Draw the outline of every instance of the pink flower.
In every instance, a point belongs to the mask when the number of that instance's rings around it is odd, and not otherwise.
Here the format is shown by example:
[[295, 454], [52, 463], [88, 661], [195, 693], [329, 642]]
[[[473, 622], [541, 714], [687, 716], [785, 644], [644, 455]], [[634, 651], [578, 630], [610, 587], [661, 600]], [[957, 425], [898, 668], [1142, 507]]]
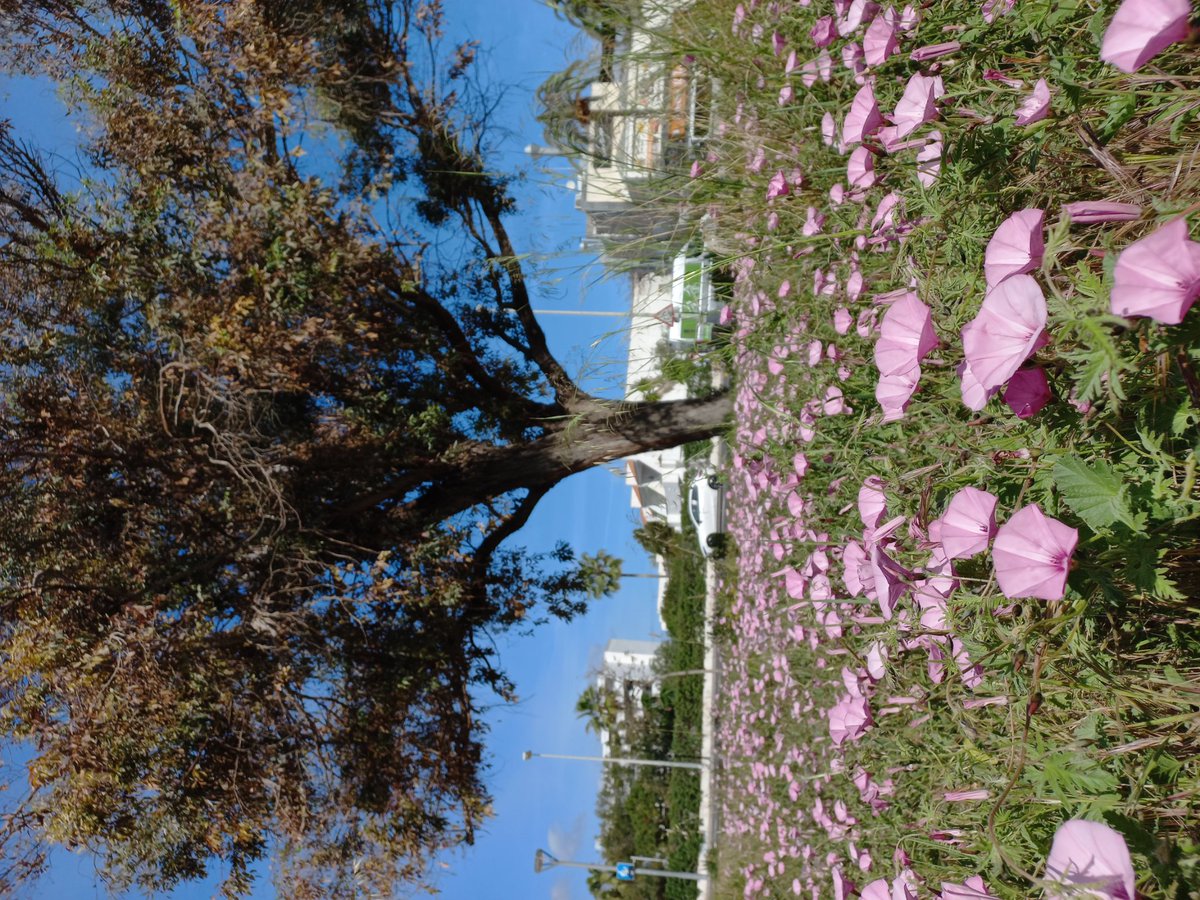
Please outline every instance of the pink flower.
[[961, 47], [960, 41], [952, 41], [932, 45], [928, 45], [915, 49], [910, 55], [910, 59], [915, 62], [921, 62], [947, 55], [958, 51]]
[[959, 802], [985, 800], [990, 797], [990, 792], [985, 789], [970, 789], [972, 790], [949, 791], [945, 792], [943, 797], [946, 802]]
[[1078, 531], [1057, 520], [1046, 517], [1037, 504], [1029, 504], [1014, 514], [998, 531], [993, 546], [993, 560], [997, 581], [1003, 594], [1010, 599], [1031, 597], [1049, 600], [1060, 600], [1064, 595], [1071, 558], [1078, 541]]
[[1024, 83], [1019, 79], [1006, 76], [1000, 71], [993, 69], [986, 69], [983, 74], [983, 78], [988, 81], [996, 81], [1016, 89], [1024, 88]]
[[907, 292], [891, 304], [881, 323], [880, 336], [874, 348], [874, 357], [881, 374], [885, 376], [908, 370], [921, 361], [939, 343], [933, 328], [931, 310], [913, 292]]
[[884, 123], [878, 107], [872, 85], [869, 83], [862, 86], [855, 95], [842, 127], [842, 140], [847, 144], [860, 143], [864, 137], [873, 133]]
[[967, 878], [964, 884], [958, 884], [943, 882], [941, 886], [941, 894], [942, 900], [982, 900], [982, 898], [991, 898], [992, 896], [987, 890], [982, 878], [978, 875]]
[[929, 135], [931, 139], [916, 155], [917, 165], [917, 178], [924, 187], [931, 187], [940, 173], [941, 161], [943, 146], [940, 131], [932, 131]]
[[825, 215], [819, 212], [815, 207], [809, 206], [806, 213], [806, 220], [801, 230], [803, 235], [810, 236], [820, 233], [825, 221]]
[[1055, 835], [1046, 866], [1046, 880], [1056, 885], [1045, 889], [1048, 900], [1065, 900], [1069, 898], [1102, 898], [1106, 900], [1134, 900], [1136, 880], [1128, 847], [1120, 834], [1105, 824], [1082, 820], [1069, 820], [1061, 825]]
[[857, 498], [857, 505], [861, 520], [866, 529], [873, 529], [877, 527], [887, 513], [886, 498], [882, 490], [883, 483], [879, 476], [867, 476], [860, 488]]
[[1011, 275], [1030, 272], [1040, 266], [1044, 250], [1044, 209], [1026, 208], [1011, 215], [996, 229], [985, 250], [985, 273], [987, 285], [991, 288]]
[[838, 22], [838, 33], [843, 36], [847, 36], [859, 28], [862, 23], [871, 20], [876, 14], [879, 6], [872, 0], [852, 0], [844, 18]]
[[829, 728], [831, 738], [835, 746], [839, 746], [848, 740], [855, 741], [861, 738], [872, 724], [871, 712], [868, 701], [862, 697], [847, 696], [828, 712]]
[[826, 111], [822, 118], [821, 130], [822, 132], [822, 140], [825, 146], [832, 146], [835, 140], [836, 134], [836, 126], [834, 118], [830, 112]]
[[1125, 248], [1118, 257], [1114, 272], [1114, 283], [1111, 293], [1111, 309], [1115, 314], [1125, 316], [1147, 316], [1164, 324], [1179, 324], [1200, 293], [1200, 244], [1189, 239], [1186, 221], [1180, 217]]
[[871, 66], [880, 65], [899, 50], [896, 25], [886, 16], [879, 16], [872, 21], [863, 38], [863, 47], [865, 62]]
[[1124, 0], [1114, 16], [1103, 38], [1099, 57], [1127, 73], [1131, 74], [1172, 43], [1184, 40], [1188, 37], [1191, 5], [1187, 0]]
[[1048, 115], [1050, 103], [1050, 91], [1045, 78], [1038, 80], [1030, 95], [1023, 101], [1016, 111], [1016, 124], [1020, 126], [1028, 125], [1044, 119]]
[[1020, 369], [1012, 376], [1002, 398], [1017, 417], [1023, 419], [1032, 418], [1048, 403], [1052, 396], [1045, 371], [1039, 367]]
[[768, 188], [766, 195], [767, 200], [772, 200], [788, 194], [790, 190], [786, 177], [782, 171], [778, 171], [769, 181]]
[[790, 83], [781, 88], [778, 97], [778, 106], [787, 106], [795, 99], [795, 92], [793, 87]]
[[911, 578], [911, 573], [894, 561], [877, 546], [872, 546], [868, 563], [877, 601], [884, 619], [891, 620], [897, 603], [909, 589], [906, 579]]
[[868, 674], [873, 681], [877, 681], [881, 680], [886, 672], [885, 663], [887, 653], [885, 645], [880, 641], [874, 641], [869, 648], [866, 659], [866, 663]]
[[700, 160], [695, 160], [692, 164], [688, 175], [692, 178], [697, 178], [702, 174], [703, 170]]
[[823, 48], [829, 46], [835, 38], [837, 33], [831, 16], [820, 17], [810, 30], [810, 36], [815, 45], [819, 48]]
[[850, 186], [865, 189], [871, 187], [875, 181], [873, 156], [866, 146], [860, 145], [850, 155], [847, 166], [847, 180]]
[[914, 364], [910, 369], [888, 375], [881, 376], [876, 386], [875, 396], [884, 413], [882, 420], [885, 424], [902, 419], [920, 378], [920, 367]]
[[972, 375], [984, 391], [989, 391], [1005, 383], [1037, 348], [1043, 345], [1047, 311], [1043, 295], [1036, 281], [1028, 275], [1013, 275], [988, 291], [978, 314], [963, 330], [962, 335], [966, 361]]
[[922, 124], [931, 121], [937, 117], [936, 99], [944, 93], [940, 76], [931, 77], [918, 73], [910, 78], [891, 118], [897, 129], [896, 138], [902, 138], [913, 131]]
[[993, 22], [995, 17], [1007, 15], [1012, 10], [1015, 5], [1016, 0], [985, 0], [981, 9], [982, 15], [985, 21], [989, 23]]
[[911, 882], [914, 878], [913, 874], [910, 870], [906, 870], [893, 882], [892, 889], [891, 900], [917, 900], [918, 896], [915, 885]]
[[948, 559], [967, 558], [985, 550], [996, 528], [995, 517], [997, 498], [988, 492], [969, 486], [958, 491], [951, 500], [942, 516], [930, 523], [929, 531], [930, 538], [940, 543]]
[[866, 885], [862, 890], [860, 894], [860, 900], [890, 900], [890, 894], [888, 882], [886, 878], [881, 878]]
[[1136, 204], [1101, 201], [1077, 201], [1062, 205], [1062, 211], [1067, 214], [1072, 223], [1087, 224], [1110, 222], [1131, 221], [1141, 217], [1142, 208]]
[[849, 42], [842, 49], [841, 55], [844, 67], [852, 72], [856, 78], [864, 72], [866, 67], [863, 60], [864, 54], [862, 49], [857, 42]]

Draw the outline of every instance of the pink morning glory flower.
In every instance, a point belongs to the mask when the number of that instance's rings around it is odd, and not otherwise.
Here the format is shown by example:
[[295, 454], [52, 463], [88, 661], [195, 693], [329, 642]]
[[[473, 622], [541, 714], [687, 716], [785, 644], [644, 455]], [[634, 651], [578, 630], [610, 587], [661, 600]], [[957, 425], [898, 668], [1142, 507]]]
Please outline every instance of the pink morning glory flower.
[[[998, 389], [986, 389], [977, 379], [965, 360], [957, 369], [960, 380], [960, 390], [963, 403], [970, 409], [974, 411], [981, 411], [986, 405], [988, 400]], [[969, 325], [964, 327], [963, 334], [967, 333]]]
[[1045, 118], [1048, 114], [1050, 106], [1050, 91], [1045, 78], [1038, 80], [1029, 96], [1021, 103], [1016, 112], [1016, 125], [1023, 126], [1032, 124]]
[[968, 486], [958, 491], [951, 500], [942, 516], [930, 523], [929, 537], [941, 544], [947, 560], [967, 558], [985, 550], [996, 529], [995, 514], [997, 498], [989, 492]]
[[960, 802], [984, 800], [990, 798], [990, 792], [985, 789], [969, 789], [971, 790], [948, 791], [943, 794], [943, 797], [946, 802]]
[[844, 67], [852, 72], [855, 77], [860, 76], [866, 69], [863, 50], [857, 42], [849, 42], [842, 49], [841, 55]]
[[964, 884], [959, 884], [943, 882], [941, 886], [941, 894], [942, 900], [984, 900], [993, 896], [987, 890], [982, 878], [977, 875], [967, 878]]
[[1135, 220], [1141, 216], [1142, 210], [1137, 204], [1102, 201], [1077, 201], [1065, 204], [1060, 208], [1070, 219], [1071, 223], [1086, 224], [1128, 221]]
[[877, 17], [872, 21], [863, 38], [864, 61], [871, 66], [879, 66], [899, 50], [896, 25], [887, 15]]
[[911, 573], [897, 563], [877, 546], [872, 546], [870, 552], [868, 565], [877, 601], [885, 620], [891, 620], [897, 603], [909, 589], [906, 579], [911, 578]]
[[902, 138], [913, 131], [922, 124], [931, 121], [937, 117], [936, 99], [944, 93], [941, 76], [927, 76], [917, 72], [909, 79], [904, 92], [893, 113], [891, 119], [897, 128], [896, 138]]
[[902, 419], [919, 381], [921, 369], [915, 363], [911, 368], [888, 375], [881, 376], [876, 385], [875, 396], [884, 413], [882, 420], [885, 424]]
[[993, 546], [993, 561], [997, 582], [1003, 594], [1011, 600], [1029, 597], [1057, 601], [1065, 595], [1066, 580], [1072, 556], [1078, 541], [1078, 530], [1046, 516], [1036, 504], [1029, 504], [1014, 514], [998, 531]]
[[848, 696], [828, 711], [829, 730], [831, 738], [835, 746], [839, 746], [848, 740], [852, 742], [861, 738], [872, 724], [871, 711], [867, 700], [862, 697]]
[[765, 199], [772, 200], [788, 194], [790, 190], [785, 174], [781, 171], [777, 171], [772, 177], [769, 182]]
[[985, 250], [985, 275], [987, 284], [990, 289], [1009, 276], [1029, 272], [1041, 266], [1044, 249], [1044, 209], [1026, 208], [1011, 215], [996, 229]]
[[862, 23], [869, 21], [875, 16], [878, 10], [878, 5], [872, 0], [852, 0], [845, 16], [838, 22], [838, 33], [843, 36], [847, 36], [859, 28]]
[[958, 51], [961, 47], [961, 43], [957, 41], [953, 41], [936, 44], [923, 46], [914, 50], [910, 55], [910, 59], [915, 62], [921, 62], [941, 57]]
[[1040, 367], [1019, 369], [1009, 381], [1002, 398], [1017, 417], [1023, 419], [1032, 418], [1048, 403], [1052, 396], [1047, 377], [1044, 370]]
[[1047, 900], [1065, 900], [1069, 897], [1109, 900], [1133, 900], [1137, 896], [1135, 886], [1136, 880], [1128, 847], [1123, 837], [1112, 828], [1102, 823], [1082, 820], [1069, 820], [1061, 825], [1055, 835], [1046, 866], [1046, 881], [1054, 883], [1046, 888]]
[[890, 900], [891, 896], [887, 879], [882, 878], [865, 885], [859, 896], [861, 900]]
[[909, 369], [920, 362], [938, 343], [933, 327], [931, 309], [912, 292], [905, 292], [900, 298], [892, 302], [882, 320], [879, 339], [874, 347], [874, 358], [882, 375], [892, 375]]
[[868, 83], [862, 86], [857, 92], [852, 102], [851, 107], [844, 120], [842, 128], [842, 140], [847, 144], [860, 143], [864, 137], [873, 133], [884, 123], [877, 104], [872, 84]]
[[1165, 324], [1179, 324], [1200, 293], [1200, 243], [1190, 240], [1185, 219], [1180, 217], [1125, 248], [1117, 259], [1111, 296], [1111, 309], [1115, 314], [1125, 316], [1146, 316]]
[[1168, 46], [1189, 37], [1190, 0], [1124, 0], [1114, 16], [1102, 40], [1100, 58], [1128, 74], [1135, 71]]
[[887, 512], [886, 498], [882, 490], [883, 483], [879, 476], [872, 475], [866, 478], [860, 488], [857, 499], [858, 510], [865, 529], [873, 529], [878, 526]]
[[981, 9], [982, 15], [985, 21], [989, 23], [993, 22], [996, 17], [1006, 15], [1014, 8], [1016, 0], [985, 0]]
[[931, 140], [916, 154], [917, 168], [917, 178], [924, 187], [931, 187], [940, 173], [942, 153], [943, 149], [942, 138], [940, 131], [932, 131], [929, 136]]
[[978, 314], [963, 330], [962, 335], [966, 361], [974, 377], [985, 392], [997, 388], [1009, 380], [1025, 360], [1045, 342], [1044, 329], [1047, 318], [1047, 309], [1041, 289], [1032, 277], [1022, 274], [1009, 277], [988, 291]]
[[823, 48], [829, 46], [833, 41], [837, 34], [832, 17], [830, 16], [822, 16], [814, 25], [810, 30], [810, 37], [814, 43], [819, 48]]
[[847, 181], [850, 186], [865, 189], [871, 187], [875, 181], [873, 154], [866, 146], [860, 145], [850, 155], [847, 166]]

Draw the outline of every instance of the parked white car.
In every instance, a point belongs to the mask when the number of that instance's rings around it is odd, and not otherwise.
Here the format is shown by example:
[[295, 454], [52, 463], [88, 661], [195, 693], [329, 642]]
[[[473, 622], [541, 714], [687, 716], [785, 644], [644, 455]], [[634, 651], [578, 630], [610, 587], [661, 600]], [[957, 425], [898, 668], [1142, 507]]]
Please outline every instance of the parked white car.
[[726, 542], [725, 501], [725, 486], [716, 470], [709, 468], [698, 473], [689, 486], [687, 508], [688, 514], [696, 530], [701, 551], [705, 557], [718, 557], [723, 554]]

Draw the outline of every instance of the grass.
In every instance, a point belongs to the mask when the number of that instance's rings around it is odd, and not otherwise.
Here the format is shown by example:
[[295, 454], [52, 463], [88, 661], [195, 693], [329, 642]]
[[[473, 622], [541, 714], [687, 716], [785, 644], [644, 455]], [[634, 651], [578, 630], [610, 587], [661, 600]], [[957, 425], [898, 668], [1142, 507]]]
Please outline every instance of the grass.
[[[1115, 4], [1021, 0], [1010, 15], [987, 24], [976, 3], [930, 3], [900, 52], [875, 70], [879, 107], [891, 111], [913, 72], [938, 73], [947, 87], [937, 123], [946, 152], [935, 184], [920, 185], [912, 151], [874, 155], [877, 181], [858, 201], [831, 205], [829, 189], [846, 178], [846, 159], [820, 139], [823, 115], [841, 120], [859, 86], [835, 54], [830, 81], [801, 86], [800, 71], [784, 73], [788, 47], [813, 58], [809, 29], [833, 4], [747, 4], [735, 34], [735, 1], [700, 0], [663, 40], [663, 53], [720, 80], [725, 134], [706, 146], [687, 215], [710, 214], [710, 242], [737, 273], [737, 331], [728, 353], [740, 400], [732, 478], [739, 557], [716, 626], [727, 662], [720, 748], [726, 759], [718, 897], [777, 896], [814, 884], [828, 897], [834, 865], [862, 883], [911, 869], [923, 895], [980, 874], [994, 895], [1015, 899], [1037, 893], [1053, 833], [1069, 817], [1102, 820], [1125, 836], [1146, 898], [1180, 898], [1200, 895], [1200, 551], [1200, 499], [1195, 490], [1200, 414], [1200, 324], [1194, 314], [1174, 328], [1109, 313], [1114, 261], [1124, 247], [1196, 203], [1200, 99], [1193, 49], [1173, 47], [1132, 77], [1098, 60], [1097, 47]], [[863, 530], [854, 505], [859, 487], [869, 475], [881, 478], [889, 515], [906, 519], [889, 553], [910, 572], [927, 564], [921, 533], [961, 486], [983, 487], [997, 496], [1000, 520], [1030, 502], [1081, 532], [1065, 598], [1011, 602], [997, 589], [988, 555], [959, 563], [943, 629], [925, 629], [910, 597], [890, 621], [862, 602], [813, 604], [788, 595], [780, 571], [826, 565], [833, 588], [843, 590], [841, 552]], [[983, 250], [1001, 220], [1026, 206], [1046, 209], [1046, 252], [1035, 276], [1048, 298], [1050, 343], [1035, 356], [1052, 385], [1052, 402], [1029, 421], [1017, 419], [998, 398], [977, 414], [959, 401], [960, 330], [977, 312], [984, 293]], [[835, 328], [837, 310], [870, 317], [872, 296], [909, 287], [931, 308], [941, 346], [923, 362], [919, 388], [903, 420], [883, 424], [874, 395], [873, 334]], [[858, 676], [873, 645], [888, 656], [882, 679], [866, 684], [874, 722], [860, 740], [834, 747], [824, 713], [847, 694], [843, 668]], [[1058, 215], [1063, 203], [1081, 199], [1132, 201], [1146, 210], [1138, 222], [1071, 227]], [[1012, 112], [1040, 77], [1052, 88], [1052, 115], [1029, 127], [1016, 126]], [[870, 217], [891, 191], [902, 200], [903, 240], [878, 242]], [[908, 50], [951, 40], [963, 49], [931, 63], [913, 63]], [[790, 194], [768, 202], [767, 181], [781, 170], [793, 181]], [[836, 385], [851, 411], [827, 416], [821, 406]], [[870, 799], [851, 777], [861, 772], [892, 792]], [[839, 359], [808, 363], [814, 341], [838, 347]], [[798, 450], [812, 463], [802, 483], [789, 483]], [[820, 233], [804, 235], [811, 209], [826, 216]], [[860, 298], [849, 297], [847, 285], [856, 270], [866, 285]], [[791, 82], [796, 100], [780, 106], [779, 90]], [[824, 826], [815, 807], [845, 813]], [[1022, 82], [1020, 89], [992, 78], [991, 71]], [[962, 790], [987, 799], [952, 800]]]

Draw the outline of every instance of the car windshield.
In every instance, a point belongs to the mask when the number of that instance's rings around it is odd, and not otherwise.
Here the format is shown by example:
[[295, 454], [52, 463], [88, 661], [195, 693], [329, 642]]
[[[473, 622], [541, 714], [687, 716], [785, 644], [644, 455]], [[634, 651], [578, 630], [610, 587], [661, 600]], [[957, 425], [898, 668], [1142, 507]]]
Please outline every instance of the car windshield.
[[692, 486], [689, 497], [690, 502], [689, 507], [689, 511], [694, 524], [699, 526], [701, 522], [699, 495], [699, 490], [697, 485]]

